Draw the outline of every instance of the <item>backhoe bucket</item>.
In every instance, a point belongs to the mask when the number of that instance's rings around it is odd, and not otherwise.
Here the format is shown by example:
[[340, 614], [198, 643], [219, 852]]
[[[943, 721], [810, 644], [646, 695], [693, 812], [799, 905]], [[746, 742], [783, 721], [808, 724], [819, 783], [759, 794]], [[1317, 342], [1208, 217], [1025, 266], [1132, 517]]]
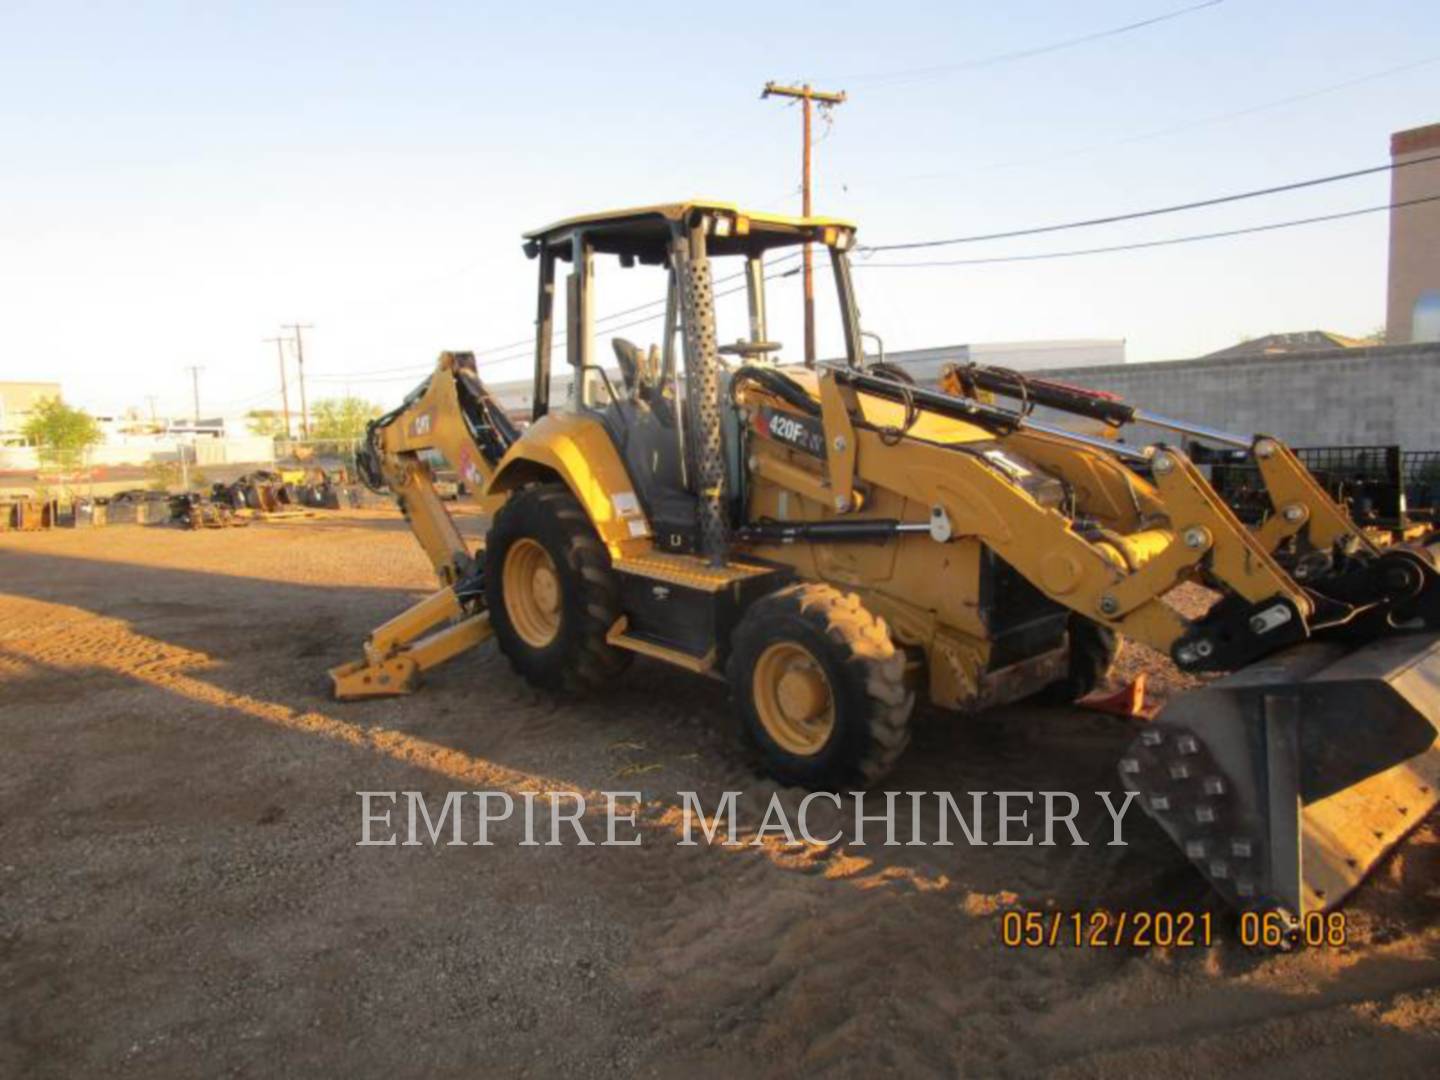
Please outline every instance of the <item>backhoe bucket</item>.
[[1331, 643], [1304, 643], [1177, 698], [1137, 738], [1119, 764], [1123, 782], [1229, 903], [1239, 908], [1279, 908], [1297, 917], [1339, 905], [1388, 851], [1436, 805], [1440, 789], [1440, 634], [1426, 632], [1392, 636], [1355, 649]]

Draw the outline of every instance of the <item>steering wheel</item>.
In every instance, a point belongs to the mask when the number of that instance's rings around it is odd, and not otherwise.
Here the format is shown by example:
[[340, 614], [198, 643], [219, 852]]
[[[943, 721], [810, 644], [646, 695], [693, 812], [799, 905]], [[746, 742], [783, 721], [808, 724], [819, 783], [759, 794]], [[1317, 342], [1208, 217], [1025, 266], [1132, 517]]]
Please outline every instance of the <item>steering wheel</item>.
[[741, 340], [730, 344], [722, 345], [717, 348], [718, 353], [724, 355], [736, 355], [748, 358], [752, 356], [762, 356], [766, 353], [779, 351], [782, 347], [781, 343], [768, 341], [756, 342]]

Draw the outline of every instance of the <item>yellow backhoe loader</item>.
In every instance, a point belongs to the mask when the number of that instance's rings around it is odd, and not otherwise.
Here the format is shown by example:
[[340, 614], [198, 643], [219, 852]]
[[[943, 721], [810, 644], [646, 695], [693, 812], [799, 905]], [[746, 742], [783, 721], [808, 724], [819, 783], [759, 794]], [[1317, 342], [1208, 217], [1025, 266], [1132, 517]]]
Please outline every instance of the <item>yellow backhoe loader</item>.
[[[1122, 635], [1162, 651], [1183, 671], [1231, 673], [1171, 703], [1118, 763], [1121, 777], [1229, 903], [1302, 915], [1339, 904], [1383, 853], [1434, 805], [1440, 772], [1440, 583], [1434, 547], [1379, 547], [1367, 540], [1282, 443], [1160, 417], [1103, 394], [990, 368], [953, 367], [935, 390], [866, 355], [847, 257], [856, 233], [847, 221], [745, 212], [722, 202], [687, 202], [573, 218], [526, 235], [525, 251], [539, 266], [532, 419], [522, 434], [480, 381], [472, 355], [450, 352], [397, 409], [373, 422], [357, 464], [366, 482], [394, 493], [437, 571], [441, 590], [372, 633], [362, 659], [331, 672], [340, 699], [412, 691], [425, 670], [493, 636], [518, 673], [539, 687], [585, 693], [605, 686], [636, 653], [728, 681], [744, 729], [773, 777], [810, 788], [874, 784], [905, 750], [915, 698], [964, 714], [1033, 696], [1064, 703], [1089, 692], [1104, 677]], [[828, 254], [841, 361], [786, 365], [767, 329], [766, 283], [805, 244]], [[1139, 422], [1252, 453], [1274, 509], [1256, 530], [1241, 523], [1179, 448], [1129, 445], [1112, 436]], [[663, 328], [658, 348], [613, 339], [618, 381], [596, 359], [594, 307], [597, 259], [663, 281]], [[432, 463], [441, 459], [493, 518], [482, 549], [469, 548], [436, 495]], [[550, 402], [558, 271], [562, 263], [568, 400]], [[1163, 599], [1180, 582], [1208, 585], [1220, 598], [1201, 618], [1185, 619]], [[731, 318], [736, 336], [721, 344], [717, 325]]]

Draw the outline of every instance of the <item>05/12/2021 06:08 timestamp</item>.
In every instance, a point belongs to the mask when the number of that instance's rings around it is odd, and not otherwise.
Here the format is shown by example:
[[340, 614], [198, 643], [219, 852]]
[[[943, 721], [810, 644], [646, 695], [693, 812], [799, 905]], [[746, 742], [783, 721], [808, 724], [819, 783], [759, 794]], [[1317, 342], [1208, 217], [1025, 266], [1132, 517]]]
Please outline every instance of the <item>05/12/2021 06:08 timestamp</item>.
[[[1032, 911], [1008, 910], [1000, 916], [1000, 939], [1006, 948], [1051, 948], [1064, 946], [1098, 948], [1209, 947], [1216, 942], [1217, 919], [1212, 912], [1128, 910], [1060, 911]], [[1312, 912], [1298, 920], [1278, 911], [1242, 912], [1235, 924], [1235, 936], [1245, 947], [1276, 948], [1299, 944], [1315, 947], [1342, 947], [1348, 939], [1344, 912]]]

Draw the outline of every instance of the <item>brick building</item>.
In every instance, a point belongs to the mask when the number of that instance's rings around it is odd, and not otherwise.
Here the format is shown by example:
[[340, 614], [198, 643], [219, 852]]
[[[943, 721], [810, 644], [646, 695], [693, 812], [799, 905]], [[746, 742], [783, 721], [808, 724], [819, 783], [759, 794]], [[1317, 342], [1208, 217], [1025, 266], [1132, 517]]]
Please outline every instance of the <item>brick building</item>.
[[[1387, 295], [1387, 340], [1393, 344], [1440, 340], [1440, 199], [1391, 211], [1390, 226], [1389, 275]], [[1405, 166], [1392, 170], [1391, 204], [1440, 196], [1440, 123], [1395, 133], [1391, 139], [1392, 162]], [[1403, 164], [1433, 157], [1437, 159], [1417, 164]]]

